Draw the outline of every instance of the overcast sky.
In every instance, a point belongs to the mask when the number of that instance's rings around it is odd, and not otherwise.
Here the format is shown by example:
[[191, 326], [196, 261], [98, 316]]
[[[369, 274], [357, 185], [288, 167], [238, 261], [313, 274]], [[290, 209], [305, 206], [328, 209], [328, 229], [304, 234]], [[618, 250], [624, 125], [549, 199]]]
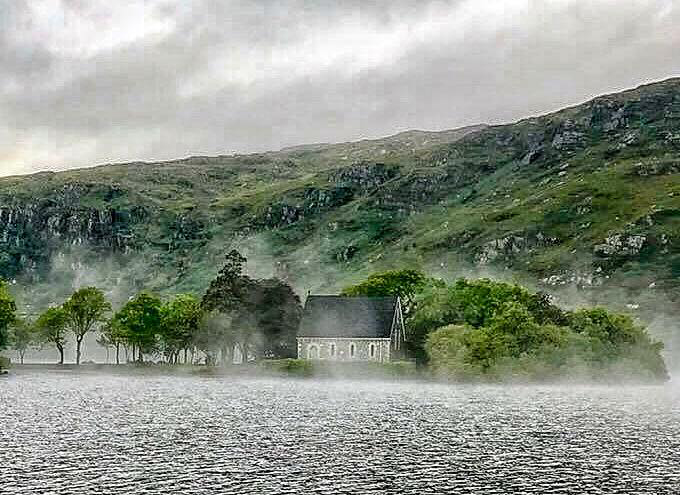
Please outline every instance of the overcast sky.
[[643, 83], [680, 75], [680, 0], [478, 0], [373, 2], [366, 0], [252, 1], [0, 0], [0, 175], [69, 168], [116, 161], [149, 160], [267, 150], [302, 143], [352, 140], [386, 135], [412, 128], [436, 130], [483, 122], [500, 123], [586, 101], [594, 95], [617, 91]]

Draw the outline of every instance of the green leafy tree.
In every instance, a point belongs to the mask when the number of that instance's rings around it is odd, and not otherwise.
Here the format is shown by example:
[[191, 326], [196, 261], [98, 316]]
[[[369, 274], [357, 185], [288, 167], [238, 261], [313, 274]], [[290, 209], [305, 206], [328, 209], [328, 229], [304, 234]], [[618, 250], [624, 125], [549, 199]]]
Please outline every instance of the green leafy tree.
[[408, 329], [409, 333], [408, 343], [411, 353], [420, 362], [428, 361], [424, 345], [430, 331], [449, 325], [468, 325], [474, 328], [486, 327], [501, 313], [507, 311], [509, 303], [514, 303], [523, 309], [533, 322], [540, 325], [549, 324], [563, 325], [567, 323], [567, 313], [551, 303], [549, 297], [542, 293], [533, 293], [520, 286], [486, 279], [472, 280], [460, 279], [450, 286], [443, 285], [428, 287], [418, 298], [415, 312], [409, 319]]
[[209, 311], [218, 310], [225, 313], [240, 309], [247, 298], [248, 293], [253, 280], [242, 273], [247, 259], [241, 255], [238, 251], [232, 250], [225, 256], [225, 263], [219, 272], [217, 277], [212, 281], [201, 302], [204, 310]]
[[250, 309], [257, 317], [256, 325], [262, 337], [262, 344], [259, 348], [259, 354], [269, 358], [291, 358], [296, 356], [297, 352], [296, 337], [302, 314], [302, 307], [300, 299], [289, 285], [277, 279], [258, 280], [257, 295], [251, 302]]
[[368, 277], [365, 281], [355, 285], [347, 287], [342, 291], [342, 295], [351, 296], [381, 297], [388, 296], [399, 296], [404, 304], [406, 314], [410, 311], [415, 296], [427, 286], [428, 282], [428, 278], [422, 273], [418, 271], [409, 269], [402, 270], [393, 270], [374, 274]]
[[67, 326], [75, 336], [76, 346], [76, 364], [80, 365], [82, 342], [85, 336], [106, 321], [106, 315], [111, 309], [111, 305], [106, 299], [103, 292], [99, 289], [92, 287], [88, 287], [77, 291], [64, 303], [63, 308], [67, 316]]
[[35, 332], [31, 322], [26, 319], [20, 318], [16, 318], [14, 322], [10, 326], [10, 340], [12, 349], [19, 353], [20, 363], [24, 365], [24, 360], [25, 354], [28, 349], [36, 344]]
[[662, 344], [652, 340], [647, 331], [628, 316], [598, 308], [567, 312], [553, 305], [547, 296], [532, 293], [519, 286], [487, 280], [469, 281], [460, 279], [454, 285], [426, 291], [421, 298], [411, 321], [412, 330], [418, 342], [424, 343], [421, 350], [434, 370], [461, 379], [484, 376], [498, 378], [517, 377], [541, 379], [577, 374], [586, 377], [625, 376], [658, 380], [668, 379], [668, 375], [661, 354]]
[[9, 325], [13, 323], [16, 317], [16, 305], [14, 299], [9, 292], [6, 282], [0, 279], [0, 351], [7, 347], [9, 340], [8, 329]]
[[64, 350], [67, 340], [67, 335], [68, 315], [62, 307], [53, 307], [48, 309], [40, 315], [35, 325], [37, 338], [42, 343], [50, 344], [55, 346], [59, 354], [59, 364], [64, 364]]
[[[295, 343], [295, 335], [302, 310], [299, 299], [290, 286], [277, 279], [255, 280], [242, 273], [246, 259], [236, 251], [231, 251], [226, 258], [226, 263], [210, 286], [202, 300], [202, 306], [207, 313], [218, 312], [227, 317], [231, 330], [225, 334], [227, 339], [237, 339], [233, 343], [239, 345], [246, 360], [249, 355], [273, 357], [289, 357], [294, 355]], [[231, 341], [224, 341], [225, 346], [233, 346]]]
[[137, 352], [137, 361], [143, 362], [143, 354], [153, 352], [155, 348], [157, 336], [160, 332], [161, 314], [162, 301], [159, 298], [143, 291], [125, 304], [114, 316], [115, 324], [119, 326], [127, 342], [133, 346], [133, 361], [135, 357], [135, 348]]
[[116, 318], [112, 318], [103, 325], [101, 330], [101, 334], [97, 341], [102, 346], [107, 350], [107, 361], [108, 363], [109, 349], [115, 349], [115, 360], [117, 365], [120, 364], [120, 350], [123, 345], [124, 347], [126, 343], [125, 336], [125, 332]]
[[188, 294], [181, 294], [163, 305], [161, 311], [160, 332], [164, 347], [164, 351], [169, 361], [177, 363], [179, 352], [183, 350], [185, 364], [187, 360], [187, 352], [192, 343], [194, 336], [197, 332], [202, 320], [203, 312], [200, 301], [192, 295]]

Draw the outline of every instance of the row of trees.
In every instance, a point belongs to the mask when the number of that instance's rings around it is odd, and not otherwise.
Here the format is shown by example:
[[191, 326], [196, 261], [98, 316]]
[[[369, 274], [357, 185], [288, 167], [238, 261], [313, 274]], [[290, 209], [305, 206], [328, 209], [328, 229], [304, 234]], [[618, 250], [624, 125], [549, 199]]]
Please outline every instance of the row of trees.
[[81, 363], [83, 339], [90, 333], [99, 332], [97, 342], [108, 350], [114, 349], [116, 364], [120, 363], [122, 350], [127, 360], [142, 362], [145, 356], [160, 356], [167, 363], [188, 362], [190, 352], [192, 361], [197, 350], [202, 352], [207, 363], [231, 363], [234, 357], [234, 350], [238, 349], [243, 359], [265, 357], [293, 357], [295, 353], [295, 336], [302, 310], [299, 299], [290, 286], [277, 279], [254, 280], [242, 272], [247, 259], [234, 250], [227, 255], [226, 263], [201, 300], [191, 294], [182, 294], [165, 301], [155, 295], [145, 292], [139, 293], [114, 312], [103, 291], [93, 287], [80, 289], [61, 305], [49, 308], [34, 321], [15, 317], [16, 307], [5, 285], [0, 285], [0, 349], [9, 344], [17, 351], [22, 362], [26, 350], [34, 346], [54, 345], [59, 355], [59, 363], [63, 365], [66, 342], [72, 338], [76, 348], [76, 365]]

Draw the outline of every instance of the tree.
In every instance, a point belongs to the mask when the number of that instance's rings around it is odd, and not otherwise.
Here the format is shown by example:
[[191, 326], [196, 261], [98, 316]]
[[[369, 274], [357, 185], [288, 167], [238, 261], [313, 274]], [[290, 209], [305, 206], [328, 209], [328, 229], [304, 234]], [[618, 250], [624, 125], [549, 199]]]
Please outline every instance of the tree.
[[36, 343], [34, 331], [30, 321], [20, 318], [16, 318], [14, 322], [10, 326], [10, 338], [12, 349], [16, 351], [19, 355], [21, 364], [24, 364], [24, 357], [27, 350]]
[[40, 315], [35, 325], [37, 338], [40, 342], [52, 344], [56, 347], [59, 354], [59, 364], [64, 365], [64, 347], [66, 343], [66, 337], [68, 321], [68, 315], [63, 307], [53, 307], [48, 309]]
[[160, 328], [160, 333], [163, 343], [165, 353], [169, 361], [176, 363], [178, 360], [179, 351], [184, 350], [184, 361], [187, 362], [187, 350], [191, 346], [193, 338], [200, 326], [203, 312], [200, 301], [192, 295], [188, 294], [181, 294], [163, 305], [161, 309]]
[[237, 342], [241, 340], [234, 328], [230, 317], [218, 310], [214, 310], [202, 313], [202, 317], [198, 328], [193, 337], [193, 344], [206, 355], [206, 364], [216, 364], [221, 352], [222, 365], [229, 364], [233, 358], [233, 349]]
[[255, 280], [242, 273], [247, 259], [233, 249], [226, 257], [226, 263], [210, 286], [202, 300], [202, 307], [208, 313], [218, 312], [229, 324], [230, 330], [222, 332], [225, 337], [223, 349], [233, 348], [235, 344], [239, 345], [246, 361], [249, 355], [273, 357], [289, 357], [294, 355], [295, 343], [295, 335], [302, 310], [299, 299], [290, 286], [277, 279]]
[[217, 310], [227, 313], [240, 308], [245, 300], [250, 284], [254, 281], [249, 277], [243, 275], [243, 268], [247, 260], [237, 250], [232, 250], [225, 256], [225, 264], [219, 272], [217, 277], [212, 281], [201, 302], [204, 310], [209, 311]]
[[654, 342], [645, 329], [626, 315], [614, 313], [602, 308], [586, 309], [568, 313], [552, 304], [546, 295], [533, 293], [520, 286], [487, 280], [471, 281], [460, 279], [452, 286], [426, 291], [419, 300], [417, 310], [411, 319], [412, 343], [425, 345], [415, 351], [426, 352], [425, 359], [418, 353], [420, 360], [429, 361], [434, 370], [458, 378], [465, 378], [486, 376], [495, 378], [518, 377], [537, 379], [555, 378], [567, 375], [590, 378], [613, 376], [661, 380], [669, 378], [660, 352], [663, 346], [660, 342]]
[[125, 345], [125, 333], [119, 322], [114, 317], [106, 322], [101, 331], [101, 335], [97, 342], [107, 350], [107, 363], [108, 361], [109, 350], [111, 347], [115, 348], [116, 364], [120, 364], [120, 347]]
[[14, 322], [16, 315], [16, 305], [13, 298], [9, 292], [7, 285], [1, 278], [0, 280], [0, 350], [6, 348], [9, 342], [8, 327]]
[[567, 321], [566, 312], [555, 306], [544, 293], [532, 293], [525, 288], [517, 285], [485, 279], [474, 280], [458, 279], [451, 286], [443, 285], [429, 287], [417, 298], [415, 310], [409, 319], [408, 331], [409, 335], [407, 343], [412, 354], [420, 362], [428, 361], [424, 346], [429, 332], [447, 325], [467, 325], [476, 328], [489, 326], [498, 314], [506, 310], [508, 303], [515, 303], [524, 308], [538, 325], [546, 324], [565, 325]]
[[143, 362], [143, 354], [152, 352], [156, 344], [156, 338], [160, 331], [161, 313], [162, 302], [159, 298], [145, 292], [142, 292], [128, 302], [114, 315], [115, 325], [118, 325], [126, 341], [133, 346], [133, 361], [135, 358], [134, 353], [137, 349], [137, 361]]
[[254, 315], [254, 324], [261, 337], [261, 341], [257, 348], [257, 353], [268, 358], [276, 357], [281, 358], [295, 357], [297, 352], [296, 341], [296, 336], [302, 313], [302, 308], [300, 300], [291, 287], [278, 279], [268, 279], [264, 280], [258, 280], [252, 288], [250, 297], [245, 311], [247, 315]]
[[76, 364], [80, 365], [82, 341], [87, 333], [93, 331], [97, 326], [106, 321], [105, 316], [111, 309], [111, 305], [106, 299], [102, 291], [94, 287], [82, 288], [76, 292], [64, 303], [63, 308], [67, 316], [67, 327], [73, 332], [76, 342]]
[[405, 308], [405, 313], [409, 313], [412, 307], [415, 296], [425, 288], [428, 283], [428, 278], [421, 272], [410, 269], [394, 270], [374, 274], [368, 277], [365, 281], [355, 285], [347, 287], [342, 291], [342, 295], [351, 296], [381, 297], [386, 296], [396, 296], [400, 297]]

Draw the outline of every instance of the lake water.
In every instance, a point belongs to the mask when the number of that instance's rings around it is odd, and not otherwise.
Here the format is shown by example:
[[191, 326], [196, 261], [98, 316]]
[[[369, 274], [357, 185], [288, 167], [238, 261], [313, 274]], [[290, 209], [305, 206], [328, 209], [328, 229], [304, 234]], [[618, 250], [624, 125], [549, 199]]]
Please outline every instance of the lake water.
[[0, 492], [4, 494], [152, 494], [161, 493], [221, 494], [448, 493], [587, 493], [680, 494], [680, 390], [672, 385], [651, 387], [471, 386], [362, 381], [331, 381], [85, 374], [69, 372], [21, 371], [0, 381]]

